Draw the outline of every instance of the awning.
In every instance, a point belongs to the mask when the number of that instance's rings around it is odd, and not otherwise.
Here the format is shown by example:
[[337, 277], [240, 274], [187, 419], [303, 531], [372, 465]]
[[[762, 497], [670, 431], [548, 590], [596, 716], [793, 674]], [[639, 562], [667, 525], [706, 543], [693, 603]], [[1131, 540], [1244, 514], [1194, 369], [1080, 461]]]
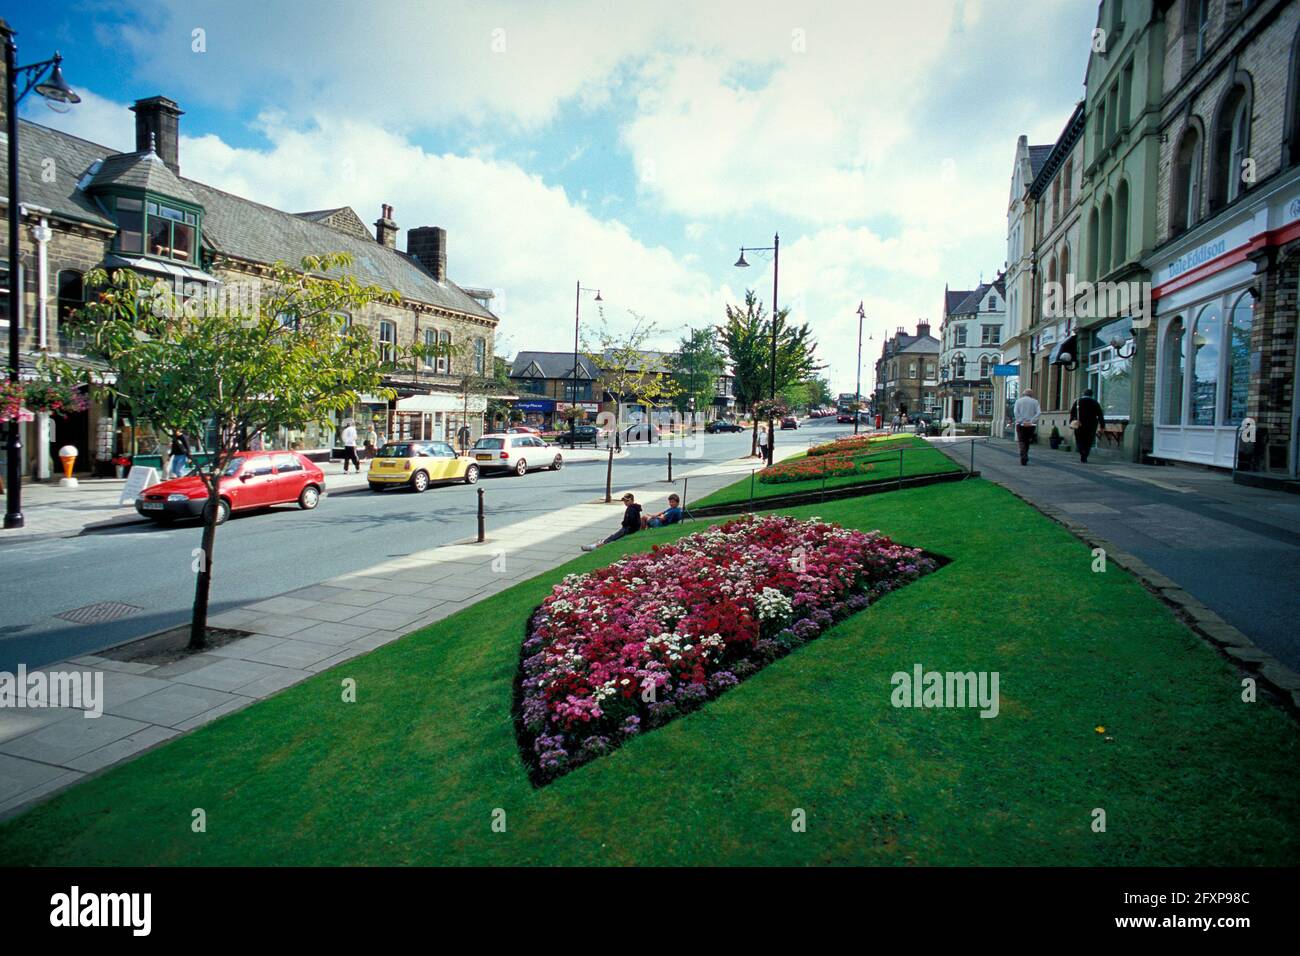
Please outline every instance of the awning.
[[1078, 358], [1076, 348], [1077, 334], [1070, 334], [1054, 345], [1050, 354], [1049, 365], [1077, 365]]
[[445, 393], [433, 393], [421, 395], [415, 395], [397, 400], [396, 407], [397, 412], [444, 413], [455, 413], [459, 412], [480, 413], [486, 410], [486, 398], [481, 395], [470, 395], [467, 402], [463, 396]]
[[202, 270], [177, 263], [141, 257], [110, 255], [105, 258], [104, 263], [108, 268], [129, 268], [139, 272], [214, 284], [221, 282], [216, 277]]

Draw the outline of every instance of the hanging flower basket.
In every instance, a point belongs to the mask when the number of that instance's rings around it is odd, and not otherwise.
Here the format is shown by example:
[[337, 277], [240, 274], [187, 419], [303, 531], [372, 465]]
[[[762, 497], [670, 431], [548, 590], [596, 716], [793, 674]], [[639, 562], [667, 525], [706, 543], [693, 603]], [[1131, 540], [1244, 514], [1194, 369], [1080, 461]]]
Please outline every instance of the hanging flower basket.
[[39, 380], [24, 382], [0, 381], [0, 421], [32, 421], [36, 413], [46, 413], [60, 417], [86, 410], [88, 403], [86, 396], [73, 384], [50, 380]]

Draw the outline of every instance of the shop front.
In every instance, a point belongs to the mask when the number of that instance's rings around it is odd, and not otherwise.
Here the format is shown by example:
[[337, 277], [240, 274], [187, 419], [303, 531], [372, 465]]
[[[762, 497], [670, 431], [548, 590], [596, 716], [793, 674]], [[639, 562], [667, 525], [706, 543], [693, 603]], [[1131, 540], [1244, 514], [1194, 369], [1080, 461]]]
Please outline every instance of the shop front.
[[392, 417], [392, 428], [388, 440], [436, 440], [449, 442], [459, 448], [466, 448], [483, 433], [483, 422], [487, 399], [482, 395], [463, 395], [436, 392], [428, 394], [408, 396], [397, 401]]
[[515, 409], [524, 415], [522, 423], [545, 431], [553, 430], [557, 403], [550, 399], [523, 399], [515, 403]]

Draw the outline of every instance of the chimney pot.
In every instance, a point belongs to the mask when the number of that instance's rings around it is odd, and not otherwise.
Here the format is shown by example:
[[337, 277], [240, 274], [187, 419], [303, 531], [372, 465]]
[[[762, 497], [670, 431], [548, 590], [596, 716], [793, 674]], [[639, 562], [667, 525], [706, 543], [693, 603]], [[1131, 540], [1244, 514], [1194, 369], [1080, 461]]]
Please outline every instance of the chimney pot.
[[375, 222], [376, 240], [386, 248], [395, 249], [396, 243], [397, 225], [393, 219], [393, 207], [388, 204], [381, 204], [381, 217]]

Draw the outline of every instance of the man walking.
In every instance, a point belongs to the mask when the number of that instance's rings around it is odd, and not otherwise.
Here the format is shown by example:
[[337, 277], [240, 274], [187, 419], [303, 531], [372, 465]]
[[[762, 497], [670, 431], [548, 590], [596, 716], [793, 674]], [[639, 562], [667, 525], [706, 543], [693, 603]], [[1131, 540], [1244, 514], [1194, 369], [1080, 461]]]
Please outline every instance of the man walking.
[[182, 432], [173, 434], [170, 450], [170, 461], [169, 465], [170, 477], [176, 478], [184, 475], [187, 467], [191, 452], [187, 436]]
[[1041, 408], [1031, 389], [1026, 388], [1014, 405], [1013, 412], [1020, 455], [1021, 466], [1028, 464], [1029, 446], [1035, 439], [1038, 419], [1041, 413]]
[[357, 447], [358, 434], [354, 422], [349, 419], [342, 431], [343, 455], [343, 472], [347, 474], [349, 462], [354, 465], [357, 472], [361, 472], [360, 463], [357, 454]]
[[1093, 396], [1091, 388], [1084, 390], [1081, 397], [1073, 404], [1070, 412], [1071, 422], [1080, 456], [1081, 463], [1087, 463], [1089, 454], [1095, 442], [1098, 430], [1105, 426], [1104, 412], [1100, 404]]

